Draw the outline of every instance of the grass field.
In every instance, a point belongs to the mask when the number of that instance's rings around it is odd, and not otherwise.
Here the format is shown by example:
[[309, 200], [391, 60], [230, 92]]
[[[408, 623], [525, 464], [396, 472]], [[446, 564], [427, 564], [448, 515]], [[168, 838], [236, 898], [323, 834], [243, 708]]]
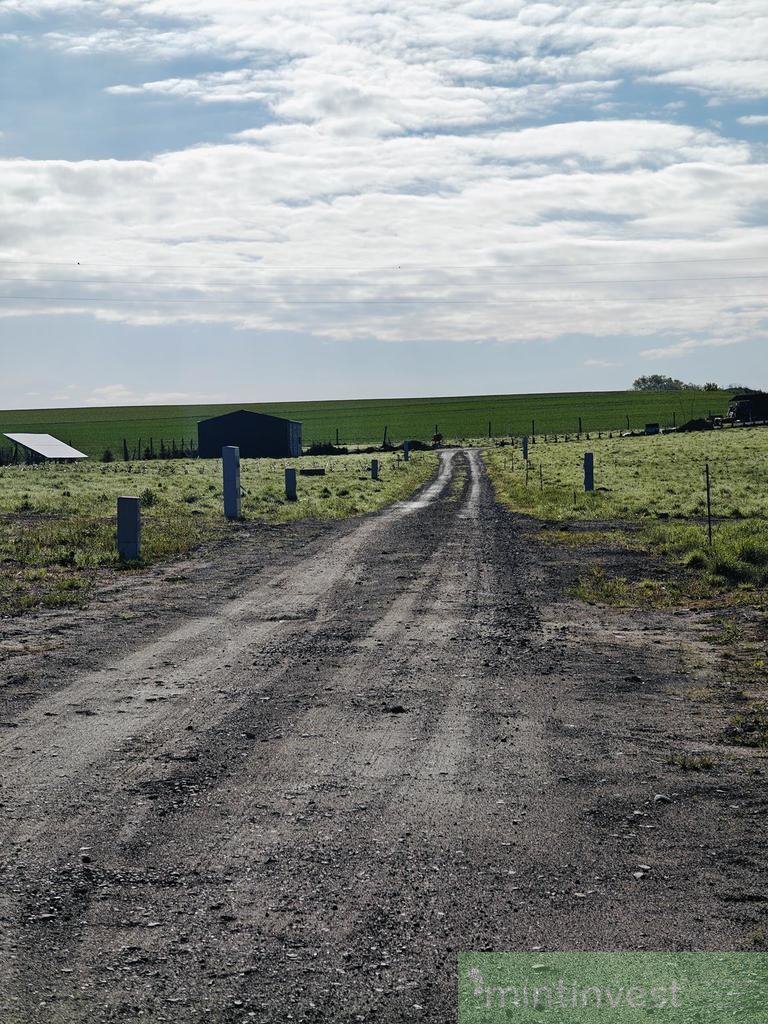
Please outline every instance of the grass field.
[[152, 438], [155, 443], [196, 439], [198, 420], [242, 407], [302, 421], [304, 445], [319, 441], [335, 441], [337, 434], [342, 445], [380, 443], [386, 426], [389, 437], [397, 442], [407, 438], [429, 439], [437, 428], [448, 439], [487, 438], [490, 426], [493, 437], [532, 433], [573, 433], [579, 430], [579, 416], [583, 431], [607, 431], [643, 427], [647, 422], [680, 423], [701, 415], [725, 413], [731, 393], [721, 392], [684, 391], [662, 394], [647, 394], [630, 391], [585, 393], [292, 403], [261, 405], [243, 404], [157, 407], [153, 406], [13, 411], [0, 412], [0, 432], [47, 432], [73, 444], [90, 456], [99, 457], [107, 447], [119, 458], [124, 438], [131, 448]]
[[[211, 539], [231, 528], [223, 519], [220, 460], [178, 460], [129, 463], [21, 466], [0, 467], [0, 615], [39, 606], [52, 607], [84, 601], [91, 586], [94, 568], [119, 565], [115, 542], [116, 496], [128, 493], [142, 497], [143, 523], [142, 551], [145, 564], [187, 553], [204, 539]], [[327, 468], [325, 477], [298, 477], [298, 501], [286, 501], [284, 490], [284, 463], [278, 460], [242, 460], [243, 517], [276, 524], [307, 518], [338, 518], [368, 512], [409, 496], [433, 473], [437, 457], [433, 452], [415, 452], [407, 464], [394, 455], [380, 455], [380, 480], [370, 479], [370, 456], [349, 456], [327, 459], [306, 457], [290, 461], [293, 466]]]
[[[554, 521], [577, 520], [625, 522], [642, 528], [642, 536], [649, 546], [706, 572], [713, 581], [761, 586], [768, 585], [768, 428], [759, 428], [643, 437], [606, 439], [530, 446], [527, 470], [519, 447], [489, 447], [486, 460], [499, 497], [508, 507]], [[585, 449], [595, 453], [595, 493], [584, 494], [583, 459]], [[714, 542], [710, 548], [704, 523], [707, 512], [705, 464], [710, 465]]]

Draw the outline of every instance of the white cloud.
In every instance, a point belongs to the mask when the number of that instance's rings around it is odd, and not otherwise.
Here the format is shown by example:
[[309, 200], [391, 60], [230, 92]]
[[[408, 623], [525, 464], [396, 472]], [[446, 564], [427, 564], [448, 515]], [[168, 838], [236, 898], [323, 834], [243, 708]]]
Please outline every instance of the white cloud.
[[109, 406], [195, 404], [210, 403], [224, 400], [222, 395], [216, 393], [173, 391], [138, 391], [123, 384], [107, 384], [89, 389], [84, 389], [74, 385], [69, 386], [64, 393], [51, 396], [51, 400], [64, 401], [70, 405], [83, 406]]
[[[273, 0], [122, 0], [107, 5], [93, 0], [4, 0], [3, 13], [47, 14], [78, 13], [78, 27], [91, 15], [92, 28], [61, 28], [46, 35], [48, 45], [73, 53], [121, 53], [159, 59], [206, 55], [273, 66], [296, 78], [337, 74], [365, 93], [387, 87], [395, 96], [419, 83], [423, 98], [437, 97], [441, 89], [473, 89], [483, 82], [512, 86], [530, 81], [560, 83], [620, 77], [672, 83], [706, 93], [758, 97], [765, 92], [768, 25], [763, 0], [731, 0], [727, 3], [702, 3], [697, 0], [678, 0], [673, 4], [650, 4], [640, 0], [607, 0], [597, 5], [577, 0], [562, 0], [557, 4], [533, 4], [520, 0], [458, 0], [450, 3], [421, 0], [394, 0], [374, 10], [366, 0], [295, 0], [289, 5]], [[204, 74], [200, 88], [221, 89], [221, 83]]]
[[738, 118], [739, 123], [750, 126], [761, 126], [768, 125], [768, 115], [746, 115]]
[[693, 354], [702, 349], [725, 347], [741, 343], [747, 339], [739, 338], [721, 339], [688, 339], [676, 342], [671, 345], [648, 349], [641, 351], [640, 355], [647, 358], [656, 359], [678, 358]]
[[[109, 87], [129, 105], [137, 93], [199, 103], [259, 103], [268, 123], [229, 140], [138, 160], [0, 161], [0, 247], [7, 259], [52, 261], [54, 265], [6, 264], [7, 275], [34, 280], [4, 283], [5, 300], [4, 313], [81, 311], [131, 323], [226, 322], [242, 327], [304, 331], [335, 338], [522, 340], [578, 332], [604, 337], [620, 333], [689, 339], [719, 331], [735, 341], [765, 332], [764, 283], [739, 279], [768, 269], [740, 258], [765, 256], [768, 230], [756, 223], [767, 179], [759, 150], [710, 130], [654, 118], [562, 119], [563, 105], [587, 103], [610, 111], [617, 84], [640, 79], [698, 90], [713, 99], [752, 97], [765, 88], [766, 20], [762, 0], [650, 4], [637, 0], [533, 4], [519, 0], [395, 0], [375, 9], [365, 0], [280, 3], [267, 0], [118, 0], [110, 5], [79, 0], [9, 0], [3, 11], [79, 14], [73, 26], [45, 34], [42, 44], [69, 53], [215, 61], [216, 71]], [[680, 100], [661, 105], [679, 116]]]
[[94, 403], [113, 404], [119, 404], [133, 398], [133, 393], [122, 384], [110, 384], [93, 389], [90, 394], [87, 400]]
[[598, 368], [616, 368], [622, 366], [623, 364], [618, 362], [602, 359], [591, 358], [584, 360], [583, 364], [585, 367]]
[[[0, 161], [3, 245], [8, 258], [64, 261], [65, 267], [6, 265], [7, 276], [34, 277], [32, 282], [4, 283], [7, 295], [47, 295], [47, 310], [88, 310], [102, 317], [140, 323], [219, 320], [257, 328], [308, 330], [329, 337], [524, 339], [549, 337], [576, 328], [602, 335], [616, 332], [617, 324], [642, 334], [676, 328], [706, 331], [722, 317], [745, 332], [763, 309], [744, 310], [738, 300], [763, 289], [763, 281], [688, 282], [686, 276], [757, 273], [765, 266], [740, 263], [613, 267], [616, 262], [764, 255], [768, 231], [743, 225], [765, 194], [764, 167], [749, 162], [748, 147], [699, 129], [648, 121], [578, 122], [486, 135], [403, 136], [375, 139], [326, 135], [322, 125], [283, 124], [252, 131], [230, 145], [200, 147], [143, 161]], [[525, 269], [529, 265], [566, 263], [551, 269]]]

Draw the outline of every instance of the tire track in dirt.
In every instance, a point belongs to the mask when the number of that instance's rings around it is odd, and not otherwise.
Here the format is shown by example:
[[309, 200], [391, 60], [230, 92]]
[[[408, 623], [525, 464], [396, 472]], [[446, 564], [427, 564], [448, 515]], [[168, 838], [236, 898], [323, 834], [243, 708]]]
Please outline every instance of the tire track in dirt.
[[[324, 621], [326, 596], [345, 577], [357, 571], [354, 560], [376, 530], [429, 505], [439, 497], [450, 481], [453, 452], [443, 454], [437, 479], [412, 501], [399, 503], [379, 516], [366, 519], [352, 536], [345, 537], [318, 557], [259, 583], [256, 589], [219, 610], [216, 614], [199, 618], [104, 669], [77, 679], [49, 698], [37, 702], [12, 735], [0, 740], [0, 756], [10, 756], [12, 764], [5, 776], [5, 785], [19, 791], [51, 788], [45, 764], [56, 753], [56, 773], [64, 777], [109, 753], [134, 728], [148, 733], [160, 721], [169, 733], [183, 716], [199, 717], [194, 694], [189, 695], [192, 707], [183, 702], [180, 711], [164, 706], [168, 700], [183, 696], [188, 685], [228, 667], [249, 648], [257, 649], [268, 643], [285, 647], [314, 620]], [[131, 700], [152, 703], [126, 717], [125, 708], [113, 706]], [[31, 742], [38, 748], [15, 757], [13, 751]], [[207, 706], [211, 694], [201, 695]], [[162, 692], [156, 685], [162, 675]]]
[[[298, 1021], [444, 1022], [454, 1015], [456, 953], [459, 949], [594, 948], [733, 948], [732, 905], [698, 889], [697, 878], [717, 879], [709, 859], [713, 828], [733, 850], [742, 840], [727, 793], [692, 781], [685, 792], [700, 808], [639, 811], [663, 785], [659, 758], [671, 736], [696, 743], [698, 721], [677, 719], [683, 674], [653, 663], [661, 620], [650, 644], [636, 627], [615, 631], [606, 612], [595, 627], [599, 639], [585, 644], [584, 624], [596, 614], [564, 598], [566, 552], [532, 546], [530, 526], [497, 508], [479, 455], [471, 450], [444, 457], [437, 479], [416, 498], [332, 536], [313, 556], [263, 570], [242, 596], [114, 662], [120, 672], [85, 673], [32, 708], [0, 753], [17, 785], [15, 807], [4, 789], [0, 1006], [12, 1024], [135, 1020], [269, 1024], [290, 1014]], [[184, 695], [118, 714], [104, 687], [143, 694], [158, 671]], [[755, 828], [742, 858], [744, 885], [760, 853]], [[632, 876], [639, 859], [654, 866], [641, 884]], [[60, 758], [46, 760], [44, 744], [58, 737]], [[99, 714], [78, 716], [73, 693]], [[41, 774], [58, 762], [60, 777]]]
[[[367, 558], [345, 568], [345, 580], [334, 579], [327, 604], [306, 622], [289, 621], [287, 633], [253, 639], [231, 657], [234, 688], [242, 681], [236, 653], [257, 651], [272, 667], [267, 680], [234, 701], [222, 716], [209, 719], [203, 738], [174, 747], [175, 757], [199, 756], [200, 768], [138, 757], [117, 789], [163, 788], [134, 813], [112, 821], [109, 800], [88, 825], [92, 861], [100, 865], [108, 898], [72, 908], [81, 925], [58, 939], [73, 951], [80, 983], [97, 989], [107, 961], [120, 970], [120, 950], [134, 949], [147, 969], [163, 975], [162, 988], [172, 988], [181, 968], [168, 949], [167, 936], [148, 927], [156, 918], [164, 931], [181, 906], [188, 918], [201, 910], [185, 904], [196, 891], [222, 908], [209, 934], [197, 938], [207, 963], [224, 942], [233, 979], [253, 961], [252, 938], [259, 934], [287, 973], [302, 966], [281, 953], [287, 942], [297, 960], [307, 954], [307, 936], [329, 936], [323, 962], [332, 973], [362, 938], [370, 944], [390, 888], [405, 883], [415, 893], [424, 885], [424, 871], [400, 856], [398, 845], [409, 844], [414, 831], [444, 839], [446, 822], [465, 822], [488, 832], [483, 804], [467, 785], [484, 744], [469, 709], [478, 704], [487, 679], [473, 649], [484, 618], [495, 613], [493, 549], [481, 522], [480, 467], [475, 452], [460, 460], [461, 495], [431, 509], [432, 535], [411, 518], [410, 532], [368, 547]], [[374, 576], [381, 568], [380, 548], [415, 546], [412, 569], [390, 593]], [[247, 724], [264, 750], [256, 759], [236, 741], [243, 711], [269, 691], [265, 715]], [[302, 710], [305, 687], [316, 687], [312, 659], [320, 660], [320, 682], [330, 683], [334, 702]], [[166, 748], [185, 714], [153, 716], [164, 729], [150, 732], [145, 745], [156, 751]], [[325, 814], [332, 826], [319, 843], [297, 835], [297, 821]], [[76, 827], [66, 843], [66, 819], [56, 827], [65, 861], [73, 860], [83, 816], [75, 816]], [[190, 790], [194, 778], [195, 806], [191, 814], [171, 809], [175, 782]], [[197, 984], [187, 983], [186, 1003], [202, 1006], [211, 979], [203, 975]], [[348, 624], [360, 615], [358, 589], [376, 602], [375, 613], [356, 630]], [[385, 713], [385, 706], [399, 698], [408, 706], [403, 714]], [[296, 896], [297, 878], [304, 877], [315, 897]], [[34, 978], [19, 979], [21, 991], [41, 986], [38, 966]], [[393, 846], [383, 870], [375, 870], [382, 846]], [[140, 893], [150, 909], [137, 917], [134, 904]], [[423, 921], [413, 924], [413, 942], [422, 943]], [[342, 1008], [331, 998], [326, 1009], [337, 1020]], [[287, 642], [295, 646], [288, 664], [281, 663]], [[452, 478], [444, 472], [437, 493], [442, 493]], [[62, 879], [54, 873], [49, 882], [61, 893]], [[283, 707], [273, 699], [279, 689], [286, 691]], [[375, 1002], [374, 992], [366, 989], [358, 998]], [[295, 615], [298, 607], [290, 594], [285, 603]], [[99, 772], [107, 789], [110, 765]], [[445, 853], [432, 852], [429, 860], [445, 861]], [[492, 503], [486, 492], [486, 516]]]
[[[44, 762], [51, 753], [67, 752], [65, 764], [57, 758], [59, 775], [70, 782], [87, 766], [97, 774], [102, 788], [109, 791], [109, 765], [98, 762], [116, 752], [117, 740], [125, 740], [139, 728], [147, 734], [144, 747], [162, 750], [185, 721], [205, 719], [208, 731], [217, 720], [206, 694], [181, 706], [165, 705], [132, 721], [105, 713], [105, 689], [114, 692], [122, 682], [136, 694], [135, 673], [162, 674], [166, 685], [182, 686], [219, 668], [222, 661], [232, 666], [240, 655], [257, 651], [276, 666], [261, 687], [276, 686], [290, 670], [292, 659], [283, 665], [285, 648], [300, 639], [306, 648], [315, 643], [318, 631], [333, 618], [323, 599], [345, 576], [347, 587], [358, 582], [354, 561], [373, 533], [388, 529], [416, 510], [425, 510], [442, 494], [452, 477], [453, 452], [444, 454], [437, 480], [412, 502], [401, 503], [382, 515], [365, 521], [352, 537], [346, 537], [319, 562], [315, 560], [268, 581], [274, 593], [265, 595], [265, 583], [218, 614], [188, 625], [120, 662], [112, 669], [89, 675], [34, 707], [31, 722], [14, 734], [14, 747], [33, 745], [32, 753], [21, 753], [6, 778], [15, 785], [18, 818], [29, 819], [29, 811], [20, 804], [25, 785], [31, 793], [27, 807], [39, 804], [41, 795], [56, 800], [57, 784], [46, 775]], [[70, 822], [74, 808], [65, 800], [66, 811], [60, 814], [56, 833], [69, 859], [76, 854], [78, 834], [82, 840], [82, 821]], [[123, 784], [135, 783], [148, 773], [157, 776], [157, 768], [139, 754], [131, 765], [119, 758], [116, 764]], [[28, 843], [50, 832], [57, 814], [55, 806], [48, 806], [46, 815], [38, 813], [36, 827], [26, 822], [24, 837]], [[123, 825], [120, 841], [127, 845], [146, 823], [146, 813]], [[402, 621], [420, 595], [417, 590], [405, 595], [402, 609], [393, 611], [394, 621]], [[218, 701], [219, 724], [233, 714], [233, 701]], [[91, 711], [85, 724], [71, 713], [73, 705]], [[60, 723], [45, 720], [68, 715], [69, 735], [63, 737]], [[188, 648], [188, 657], [180, 667], [169, 668], [168, 662], [177, 662], [180, 649]], [[196, 652], [211, 641], [211, 629], [217, 630], [218, 648]], [[6, 821], [6, 842], [13, 840], [13, 823]], [[378, 642], [387, 634], [386, 625], [380, 624]], [[250, 690], [241, 703], [253, 701], [255, 691]], [[184, 761], [185, 744], [174, 757]], [[254, 604], [261, 608], [257, 618], [253, 613]], [[61, 842], [70, 831], [70, 842]], [[80, 807], [87, 797], [80, 793]], [[290, 583], [293, 589], [280, 591]], [[222, 626], [229, 627], [222, 637]]]
[[[470, 452], [462, 497], [440, 510], [436, 549], [425, 561], [424, 537], [415, 532], [421, 546], [409, 584], [356, 640], [338, 623], [322, 637], [312, 622], [303, 653], [331, 644], [333, 628], [351, 644], [333, 675], [334, 696], [348, 702], [296, 713], [300, 689], [315, 682], [282, 670], [274, 686], [293, 685], [288, 722], [277, 709], [256, 732], [282, 729], [284, 734], [258, 761], [235, 750], [222, 776], [215, 776], [211, 791], [219, 808], [217, 818], [204, 817], [211, 836], [201, 836], [196, 819], [174, 814], [165, 828], [153, 814], [123, 825], [118, 835], [122, 846], [137, 845], [120, 869], [140, 888], [151, 878], [167, 880], [179, 863], [205, 881], [204, 891], [221, 893], [222, 917], [239, 921], [227, 928], [226, 940], [232, 977], [253, 960], [248, 943], [258, 933], [267, 944], [284, 948], [287, 939], [296, 959], [306, 954], [306, 943], [296, 934], [330, 935], [324, 961], [332, 973], [362, 935], [370, 945], [371, 909], [384, 905], [389, 887], [407, 878], [416, 892], [421, 884], [395, 856], [385, 871], [375, 871], [378, 845], [407, 842], [417, 824], [443, 835], [438, 819], [478, 821], [478, 815], [464, 810], [474, 800], [458, 777], [467, 774], [468, 744], [474, 735], [466, 711], [477, 698], [478, 683], [473, 645], [476, 620], [494, 606], [488, 541], [480, 527], [479, 465]], [[115, 956], [114, 942], [141, 950], [142, 959], [156, 970], [169, 954], [158, 933], [147, 931], [146, 922], [131, 923], [130, 907], [134, 894], [114, 885], [106, 906], [126, 923], [116, 932], [97, 905], [92, 907], [77, 952], [80, 979], [97, 986], [104, 954]], [[335, 826], [319, 845], [296, 836], [297, 814], [289, 807], [325, 806]], [[180, 902], [178, 887], [166, 885], [152, 895], [151, 917], [167, 922]], [[353, 616], [356, 580], [336, 590], [336, 604], [325, 616], [330, 625]], [[297, 907], [297, 877], [313, 879], [312, 911]], [[403, 715], [382, 715], [384, 704], [405, 692], [408, 709]], [[199, 941], [212, 955], [224, 937], [214, 928], [210, 942]], [[300, 966], [276, 952], [286, 972]], [[255, 857], [254, 869], [243, 874], [241, 860]], [[341, 1009], [332, 999], [327, 1008], [336, 1020]], [[236, 755], [244, 758], [239, 772], [233, 765]], [[380, 598], [381, 585], [374, 583], [370, 592]], [[366, 834], [359, 835], [359, 821], [367, 822]], [[333, 879], [323, 868], [336, 864]], [[252, 897], [261, 890], [267, 898], [260, 902]], [[172, 986], [176, 966], [165, 981]], [[457, 667], [456, 647], [463, 648]], [[358, 707], [347, 703], [357, 694]]]

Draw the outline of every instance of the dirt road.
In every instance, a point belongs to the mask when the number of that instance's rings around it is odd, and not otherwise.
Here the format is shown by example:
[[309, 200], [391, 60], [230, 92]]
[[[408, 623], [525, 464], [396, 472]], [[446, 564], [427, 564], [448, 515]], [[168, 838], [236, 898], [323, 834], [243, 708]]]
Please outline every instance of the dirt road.
[[693, 775], [667, 763], [670, 752], [717, 748], [710, 705], [702, 711], [683, 694], [715, 668], [691, 618], [596, 611], [566, 597], [579, 556], [537, 543], [535, 527], [497, 508], [477, 452], [444, 453], [439, 476], [416, 500], [364, 519], [325, 527], [248, 531], [210, 557], [144, 580], [122, 579], [74, 625], [62, 615], [36, 619], [37, 640], [8, 634], [1, 679], [0, 1022], [201, 1021], [448, 1021], [455, 1018], [456, 953], [464, 949], [748, 949], [764, 917], [763, 780], [753, 762], [728, 754], [715, 773]]

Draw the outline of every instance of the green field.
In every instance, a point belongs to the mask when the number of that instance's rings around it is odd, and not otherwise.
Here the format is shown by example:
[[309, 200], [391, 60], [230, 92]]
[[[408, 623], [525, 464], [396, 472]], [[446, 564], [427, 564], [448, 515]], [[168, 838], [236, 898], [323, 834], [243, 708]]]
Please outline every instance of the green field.
[[[652, 548], [678, 558], [690, 567], [708, 572], [712, 581], [762, 586], [768, 585], [768, 427], [693, 433], [537, 444], [530, 447], [527, 467], [519, 446], [490, 447], [485, 456], [499, 499], [509, 507], [551, 521], [604, 521], [637, 529]], [[595, 454], [595, 493], [584, 493], [583, 457], [587, 449]], [[713, 545], [708, 545], [705, 464], [710, 466], [712, 512], [714, 519]]]
[[495, 437], [536, 433], [576, 433], [580, 416], [582, 432], [640, 428], [650, 421], [670, 425], [710, 413], [725, 414], [731, 393], [687, 390], [669, 393], [607, 392], [414, 399], [392, 399], [302, 403], [254, 404], [30, 410], [0, 412], [0, 432], [45, 432], [69, 442], [89, 455], [98, 458], [107, 447], [120, 457], [124, 438], [131, 449], [152, 439], [156, 448], [162, 438], [166, 443], [195, 440], [198, 420], [242, 407], [302, 421], [304, 445], [338, 439], [344, 445], [380, 443], [386, 426], [389, 438], [397, 443], [407, 438], [430, 439], [436, 428], [449, 440], [487, 437], [489, 432]]
[[[52, 607], [85, 601], [92, 585], [96, 568], [119, 566], [116, 548], [116, 498], [123, 493], [142, 497], [142, 555], [145, 564], [185, 554], [204, 541], [226, 536], [234, 527], [223, 519], [221, 460], [182, 460], [103, 463], [21, 465], [0, 467], [0, 616], [39, 606]], [[355, 455], [331, 458], [305, 457], [289, 462], [298, 468], [325, 467], [325, 477], [298, 477], [297, 501], [285, 500], [284, 463], [279, 460], [243, 460], [241, 464], [242, 518], [277, 524], [302, 519], [340, 518], [371, 511], [409, 496], [433, 474], [438, 456], [432, 452], [414, 452], [407, 463], [395, 454], [379, 455], [380, 479], [371, 480], [371, 456]]]
[[[562, 443], [538, 443], [529, 447], [528, 486], [520, 445], [489, 448], [486, 458], [504, 497], [519, 509], [529, 509], [542, 517], [553, 519], [583, 519], [702, 518], [706, 513], [705, 464], [710, 465], [713, 514], [719, 519], [768, 516], [768, 428], [760, 427], [641, 437], [630, 437]], [[583, 460], [586, 449], [594, 453], [596, 493], [584, 494]]]

